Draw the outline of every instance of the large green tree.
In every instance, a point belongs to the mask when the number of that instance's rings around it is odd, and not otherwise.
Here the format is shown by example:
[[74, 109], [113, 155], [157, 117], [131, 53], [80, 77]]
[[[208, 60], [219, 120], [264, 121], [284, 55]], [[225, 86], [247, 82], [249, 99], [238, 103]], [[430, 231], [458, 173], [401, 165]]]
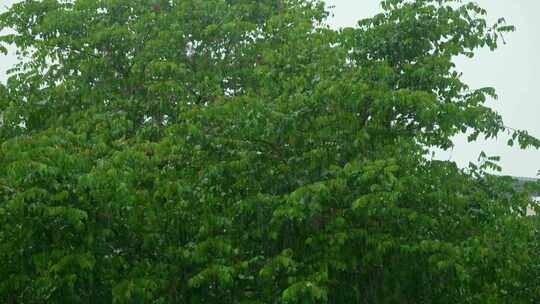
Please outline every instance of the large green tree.
[[[15, 44], [21, 59], [0, 92], [0, 303], [538, 303], [540, 299], [539, 220], [524, 216], [531, 202], [527, 191], [515, 190], [510, 179], [492, 176], [485, 171], [497, 167], [495, 158], [482, 155], [479, 165], [460, 170], [454, 163], [430, 159], [430, 149], [452, 147], [452, 136], [469, 131], [471, 141], [478, 136], [495, 137], [508, 131], [499, 115], [485, 105], [486, 97], [496, 97], [493, 88], [471, 88], [461, 80], [453, 62], [457, 55], [472, 56], [479, 47], [495, 49], [502, 34], [514, 30], [501, 19], [493, 26], [486, 24], [486, 12], [475, 4], [448, 0], [383, 0], [383, 13], [361, 21], [353, 28], [334, 30], [327, 25], [328, 14], [323, 2], [298, 0], [22, 0], [0, 15], [0, 29], [12, 28], [15, 33], [0, 37], [2, 45]], [[523, 131], [512, 131], [510, 143], [538, 147], [538, 141]]]

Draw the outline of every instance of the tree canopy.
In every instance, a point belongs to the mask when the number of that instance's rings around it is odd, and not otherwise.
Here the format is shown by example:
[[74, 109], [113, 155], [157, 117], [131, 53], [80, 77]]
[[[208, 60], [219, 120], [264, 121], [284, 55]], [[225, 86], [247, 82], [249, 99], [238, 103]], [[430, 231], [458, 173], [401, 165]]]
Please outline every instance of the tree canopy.
[[22, 0], [0, 15], [0, 29], [12, 28], [15, 32], [0, 37], [2, 45], [15, 44], [21, 62], [10, 71], [7, 83], [0, 86], [0, 299], [2, 303], [493, 303], [538, 303], [540, 299], [539, 219], [525, 216], [527, 208], [534, 208], [528, 190], [515, 190], [512, 180], [487, 173], [497, 168], [497, 158], [482, 154], [479, 164], [461, 170], [453, 162], [430, 159], [431, 148], [451, 148], [454, 135], [469, 132], [471, 141], [480, 136], [492, 138], [511, 131], [510, 144], [539, 148], [539, 141], [524, 131], [507, 129], [500, 115], [485, 105], [487, 97], [496, 97], [494, 88], [472, 88], [463, 82], [453, 60], [458, 56], [471, 56], [482, 46], [495, 50], [503, 34], [515, 30], [501, 18], [493, 26], [486, 22], [486, 11], [472, 3], [449, 0], [384, 0], [382, 13], [358, 22], [356, 27], [336, 30], [328, 26], [329, 13], [322, 1], [310, 0]]

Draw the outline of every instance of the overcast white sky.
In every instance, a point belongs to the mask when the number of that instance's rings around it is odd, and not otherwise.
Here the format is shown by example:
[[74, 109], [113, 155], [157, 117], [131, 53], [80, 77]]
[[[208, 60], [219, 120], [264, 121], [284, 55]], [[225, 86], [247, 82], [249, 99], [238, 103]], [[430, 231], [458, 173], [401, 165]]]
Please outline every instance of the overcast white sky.
[[[517, 31], [505, 37], [508, 43], [495, 52], [482, 51], [473, 59], [465, 59], [461, 58], [457, 61], [458, 67], [464, 74], [465, 80], [473, 87], [493, 86], [497, 89], [499, 101], [490, 101], [490, 105], [503, 115], [506, 125], [516, 128], [529, 130], [532, 135], [540, 136], [540, 92], [536, 91], [540, 86], [540, 56], [538, 56], [540, 47], [540, 19], [536, 16], [540, 9], [540, 0], [476, 0], [480, 5], [488, 10], [490, 20], [495, 20], [499, 17], [505, 17], [509, 23], [517, 26]], [[530, 150], [524, 151], [506, 146], [506, 138], [486, 142], [480, 141], [469, 145], [464, 138], [459, 137], [455, 139], [456, 146], [452, 152], [445, 152], [438, 154], [441, 158], [454, 160], [461, 166], [465, 166], [470, 161], [475, 161], [482, 150], [489, 155], [497, 155], [502, 157], [503, 174], [528, 177], [535, 177], [540, 167], [540, 151]], [[359, 19], [371, 16], [380, 11], [379, 0], [327, 0], [326, 4], [335, 6], [331, 23], [334, 27], [347, 26], [354, 26]], [[5, 81], [5, 70], [15, 62], [15, 57], [0, 55], [0, 81]], [[0, 7], [9, 6], [15, 0], [0, 0]]]
[[[470, 59], [461, 58], [457, 60], [458, 69], [464, 73], [464, 79], [473, 87], [480, 87], [491, 86], [496, 88], [499, 97], [498, 101], [492, 101], [488, 104], [502, 114], [506, 125], [516, 128], [528, 130], [532, 135], [540, 136], [540, 92], [535, 90], [540, 89], [540, 21], [536, 14], [540, 11], [540, 0], [476, 0], [475, 2], [488, 10], [489, 19], [494, 21], [500, 17], [505, 17], [508, 23], [517, 26], [517, 31], [506, 36], [507, 43], [494, 52], [488, 50], [480, 51], [477, 57]], [[489, 155], [496, 155], [501, 156], [502, 173], [516, 176], [535, 177], [540, 167], [540, 151], [532, 150], [525, 151], [506, 146], [507, 138], [503, 136], [497, 140], [476, 142], [471, 144], [466, 141], [464, 137], [458, 137], [455, 141], [456, 146], [452, 152], [439, 153], [439, 157], [456, 161], [461, 166], [465, 166], [470, 161], [475, 161], [482, 150]], [[380, 11], [379, 0], [326, 0], [327, 5], [334, 5], [334, 16], [331, 23], [335, 26], [354, 26], [357, 19], [371, 16]]]

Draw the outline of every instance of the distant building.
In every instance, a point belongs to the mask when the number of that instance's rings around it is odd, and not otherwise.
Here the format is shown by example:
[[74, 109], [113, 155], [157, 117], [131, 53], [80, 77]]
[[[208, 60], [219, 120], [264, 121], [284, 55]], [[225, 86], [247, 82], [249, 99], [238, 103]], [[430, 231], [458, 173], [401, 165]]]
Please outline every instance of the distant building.
[[[525, 183], [534, 182], [538, 182], [539, 180], [540, 179], [521, 177], [515, 177], [513, 178], [517, 181], [516, 186], [517, 188], [521, 188], [523, 187]], [[533, 195], [533, 199], [540, 204], [540, 193], [534, 193]], [[535, 211], [531, 208], [529, 207], [527, 211], [527, 215], [529, 216], [533, 216], [536, 215]]]

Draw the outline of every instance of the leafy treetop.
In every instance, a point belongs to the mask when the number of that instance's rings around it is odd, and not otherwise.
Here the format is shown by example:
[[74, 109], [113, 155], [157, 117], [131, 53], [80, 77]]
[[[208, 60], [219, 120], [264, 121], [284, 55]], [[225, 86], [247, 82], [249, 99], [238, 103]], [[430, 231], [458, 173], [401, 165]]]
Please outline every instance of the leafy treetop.
[[71, 0], [23, 0], [0, 15], [0, 29], [11, 28], [15, 33], [0, 37], [0, 43], [16, 45], [21, 62], [12, 69], [6, 85], [0, 85], [0, 260], [0, 301], [7, 303], [311, 303], [537, 303], [540, 299], [539, 229], [537, 219], [524, 217], [534, 185], [515, 191], [511, 179], [491, 176], [485, 170], [497, 168], [496, 158], [482, 155], [480, 164], [462, 171], [451, 162], [428, 159], [430, 147], [451, 148], [453, 135], [471, 131], [471, 141], [479, 136], [494, 137], [508, 130], [521, 147], [540, 146], [526, 131], [508, 129], [498, 114], [485, 105], [486, 98], [496, 96], [493, 88], [471, 89], [461, 78], [453, 62], [457, 55], [472, 56], [479, 47], [496, 48], [502, 35], [515, 29], [502, 20], [488, 26], [485, 11], [475, 4], [449, 0], [382, 0], [383, 13], [360, 21], [355, 28], [330, 29], [324, 2], [295, 0]]

